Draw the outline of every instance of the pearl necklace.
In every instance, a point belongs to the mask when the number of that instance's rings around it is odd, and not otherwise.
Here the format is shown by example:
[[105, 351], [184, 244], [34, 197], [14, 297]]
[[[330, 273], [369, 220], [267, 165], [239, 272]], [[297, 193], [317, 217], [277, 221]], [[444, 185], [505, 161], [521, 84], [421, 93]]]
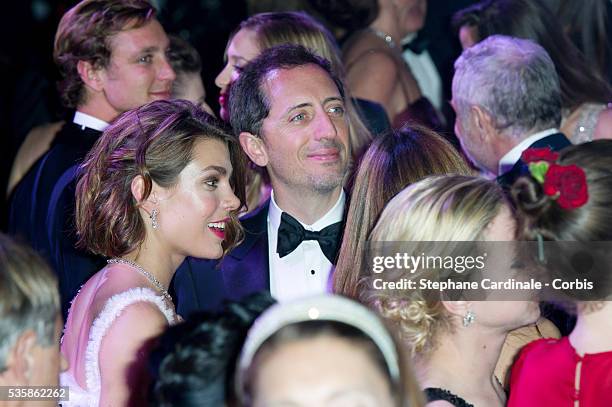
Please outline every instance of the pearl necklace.
[[168, 292], [158, 280], [150, 273], [143, 268], [138, 264], [130, 260], [125, 259], [121, 258], [114, 258], [107, 260], [107, 264], [123, 264], [128, 265], [135, 269], [143, 275], [157, 288], [160, 293], [168, 302], [173, 303], [172, 298]]

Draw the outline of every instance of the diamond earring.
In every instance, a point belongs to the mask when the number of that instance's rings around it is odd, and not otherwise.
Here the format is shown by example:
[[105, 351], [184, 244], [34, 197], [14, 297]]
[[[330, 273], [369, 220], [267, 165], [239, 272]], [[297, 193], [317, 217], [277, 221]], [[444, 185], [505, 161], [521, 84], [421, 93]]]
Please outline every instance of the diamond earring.
[[469, 310], [468, 310], [463, 318], [463, 325], [464, 327], [468, 327], [470, 325], [476, 320], [476, 316], [475, 313]]
[[158, 209], [153, 209], [150, 215], [151, 223], [153, 229], [157, 229], [159, 226], [157, 216], [159, 212]]

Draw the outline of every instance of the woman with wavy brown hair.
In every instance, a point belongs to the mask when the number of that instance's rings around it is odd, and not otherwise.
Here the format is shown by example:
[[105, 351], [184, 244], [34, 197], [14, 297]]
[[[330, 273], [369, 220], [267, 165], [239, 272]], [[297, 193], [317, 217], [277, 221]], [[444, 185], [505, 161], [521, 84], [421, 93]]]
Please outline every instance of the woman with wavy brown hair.
[[469, 175], [474, 173], [465, 160], [450, 143], [436, 133], [424, 127], [415, 126], [407, 127], [378, 137], [364, 154], [354, 178], [351, 199], [338, 260], [333, 276], [333, 292], [356, 299], [359, 275], [364, 262], [364, 254], [367, 238], [384, 207], [391, 198], [405, 187], [430, 175], [456, 174]]
[[241, 232], [235, 215], [244, 202], [242, 160], [239, 146], [215, 119], [187, 101], [157, 101], [123, 114], [104, 133], [89, 153], [81, 166], [76, 196], [76, 223], [79, 245], [98, 255], [109, 257], [108, 265], [89, 279], [72, 302], [62, 343], [62, 353], [69, 361], [70, 369], [62, 375], [62, 384], [70, 388], [69, 406], [125, 405], [142, 403], [145, 398], [147, 342], [177, 320], [174, 305], [167, 289], [175, 272], [186, 256], [215, 259], [240, 240]]

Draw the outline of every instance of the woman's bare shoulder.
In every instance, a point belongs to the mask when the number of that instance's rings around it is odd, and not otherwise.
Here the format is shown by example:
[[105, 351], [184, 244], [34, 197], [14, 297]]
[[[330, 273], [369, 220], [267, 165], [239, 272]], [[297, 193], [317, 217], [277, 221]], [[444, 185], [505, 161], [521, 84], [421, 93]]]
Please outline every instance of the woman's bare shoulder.
[[385, 56], [388, 58], [392, 58], [391, 53], [392, 50], [379, 38], [368, 31], [364, 30], [356, 33], [347, 40], [342, 50], [344, 63], [348, 64], [364, 55], [376, 55]]

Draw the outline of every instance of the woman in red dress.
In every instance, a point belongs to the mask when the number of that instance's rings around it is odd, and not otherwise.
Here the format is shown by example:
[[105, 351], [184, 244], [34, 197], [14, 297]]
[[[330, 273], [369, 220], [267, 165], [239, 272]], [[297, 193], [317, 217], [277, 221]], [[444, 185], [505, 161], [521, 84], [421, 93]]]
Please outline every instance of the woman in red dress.
[[518, 210], [525, 220], [525, 239], [551, 242], [564, 250], [554, 250], [547, 244], [540, 244], [540, 256], [557, 279], [573, 282], [592, 283], [592, 288], [565, 290], [563, 294], [575, 300], [577, 323], [570, 336], [559, 339], [542, 339], [531, 343], [523, 349], [512, 370], [510, 396], [508, 406], [570, 406], [609, 407], [612, 402], [612, 302], [608, 301], [612, 290], [612, 274], [609, 269], [610, 259], [609, 242], [612, 238], [612, 140], [601, 140], [566, 148], [558, 157], [551, 153], [549, 157], [540, 156], [533, 161], [541, 161], [531, 169], [543, 165], [548, 168], [538, 182], [534, 176], [518, 180], [512, 191]]

